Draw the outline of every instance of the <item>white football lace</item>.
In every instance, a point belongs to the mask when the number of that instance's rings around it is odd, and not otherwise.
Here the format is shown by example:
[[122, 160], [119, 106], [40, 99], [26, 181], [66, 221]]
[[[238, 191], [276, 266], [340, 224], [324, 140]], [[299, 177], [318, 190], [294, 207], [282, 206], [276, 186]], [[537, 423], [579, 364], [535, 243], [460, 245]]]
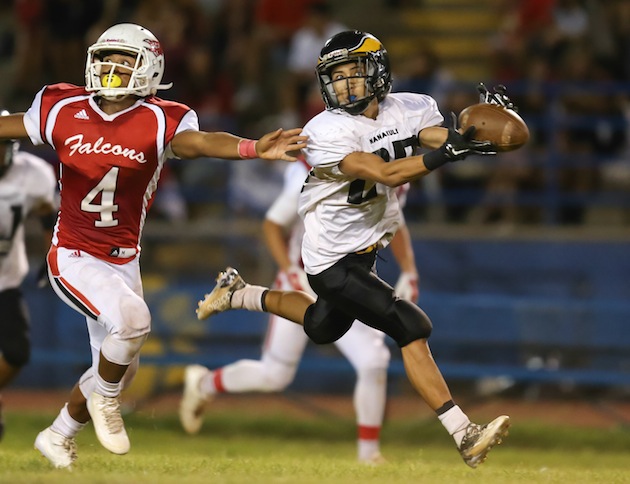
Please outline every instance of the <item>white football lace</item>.
[[110, 433], [119, 433], [125, 425], [119, 412], [120, 404], [118, 398], [105, 397], [100, 404], [102, 413], [105, 419], [105, 422]]
[[72, 439], [64, 439], [63, 446], [64, 450], [70, 455], [71, 460], [75, 460], [77, 456], [77, 449], [76, 442]]

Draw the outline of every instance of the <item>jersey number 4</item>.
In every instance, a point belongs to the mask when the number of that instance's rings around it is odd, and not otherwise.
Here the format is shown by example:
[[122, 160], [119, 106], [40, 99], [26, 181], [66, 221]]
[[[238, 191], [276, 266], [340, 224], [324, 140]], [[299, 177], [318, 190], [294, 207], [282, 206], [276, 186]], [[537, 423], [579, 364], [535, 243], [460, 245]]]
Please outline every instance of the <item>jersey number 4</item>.
[[[117, 226], [119, 221], [112, 215], [118, 210], [118, 206], [114, 202], [114, 196], [117, 186], [117, 179], [119, 171], [119, 167], [112, 167], [99, 182], [84, 198], [81, 202], [81, 210], [87, 212], [94, 213], [98, 213], [101, 217], [95, 221], [95, 227], [112, 227]], [[100, 197], [100, 203], [96, 202]]]

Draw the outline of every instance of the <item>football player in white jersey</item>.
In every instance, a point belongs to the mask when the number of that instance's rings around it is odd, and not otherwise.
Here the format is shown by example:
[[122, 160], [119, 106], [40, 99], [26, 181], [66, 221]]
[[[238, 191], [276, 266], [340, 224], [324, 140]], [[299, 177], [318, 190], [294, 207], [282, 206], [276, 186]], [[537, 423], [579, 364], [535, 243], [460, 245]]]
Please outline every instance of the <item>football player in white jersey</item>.
[[[56, 212], [54, 199], [56, 183], [56, 177], [52, 166], [44, 160], [34, 155], [18, 150], [20, 144], [14, 140], [0, 141], [0, 315], [0, 390], [7, 386], [29, 360], [31, 351], [29, 331], [29, 316], [20, 287], [29, 270], [24, 231], [24, 221], [31, 214], [39, 216], [45, 233], [45, 243], [49, 245]], [[4, 425], [1, 412], [2, 408], [0, 399], [0, 440], [4, 432]], [[0, 116], [8, 116], [10, 112], [0, 109]]]
[[88, 50], [85, 73], [86, 87], [63, 83], [46, 86], [36, 95], [28, 112], [0, 117], [0, 140], [27, 137], [35, 144], [47, 144], [54, 148], [60, 160], [60, 208], [47, 261], [50, 283], [59, 297], [86, 318], [93, 364], [81, 377], [71, 392], [69, 400], [52, 424], [37, 436], [34, 446], [56, 467], [68, 468], [77, 458], [75, 436], [91, 419], [100, 444], [112, 453], [125, 455], [131, 447], [120, 411], [119, 393], [132, 379], [138, 366], [140, 350], [150, 331], [151, 316], [143, 295], [139, 262], [141, 233], [155, 194], [163, 165], [168, 158], [190, 159], [200, 157], [232, 159], [258, 158], [296, 161], [289, 153], [305, 147], [305, 137], [300, 135], [300, 129], [273, 131], [256, 140], [248, 140], [226, 133], [200, 131], [196, 112], [186, 105], [157, 98], [157, 90], [169, 89], [170, 84], [161, 84], [165, 61], [161, 44], [150, 31], [136, 24], [118, 24], [107, 29]]
[[[305, 156], [312, 168], [302, 190], [299, 211], [306, 228], [301, 253], [309, 283], [319, 298], [297, 291], [282, 291], [246, 284], [235, 269], [229, 268], [218, 276], [216, 288], [199, 303], [197, 312], [200, 319], [233, 308], [271, 312], [302, 325], [310, 338], [318, 344], [332, 343], [346, 333], [355, 319], [382, 331], [394, 339], [400, 348], [408, 379], [452, 436], [465, 463], [474, 468], [484, 461], [489, 450], [507, 435], [510, 417], [503, 415], [485, 425], [474, 424], [453, 400], [449, 389], [433, 358], [427, 342], [432, 330], [431, 320], [418, 306], [396, 296], [393, 288], [375, 275], [376, 252], [388, 244], [400, 226], [400, 208], [394, 192], [396, 187], [426, 175], [446, 163], [461, 160], [472, 154], [497, 154], [490, 142], [473, 141], [474, 126], [461, 133], [453, 128], [440, 127], [443, 119], [434, 100], [425, 94], [391, 93], [391, 75], [388, 54], [380, 41], [370, 33], [346, 31], [329, 38], [321, 51], [316, 70], [327, 109], [307, 123], [303, 133], [309, 136]], [[432, 150], [421, 156], [419, 148]]]
[[[180, 420], [186, 432], [193, 434], [201, 429], [204, 405], [217, 393], [274, 392], [282, 391], [293, 381], [308, 339], [301, 327], [279, 316], [271, 314], [260, 360], [240, 360], [212, 371], [200, 365], [191, 365], [186, 368], [184, 393], [180, 406]], [[354, 403], [357, 420], [357, 457], [360, 462], [374, 465], [384, 462], [380, 449], [380, 436], [386, 401], [387, 375], [390, 353], [384, 341], [384, 333], [356, 321], [349, 331], [334, 343], [352, 365], [357, 376], [354, 394]], [[297, 212], [299, 195], [304, 181], [311, 167], [305, 161], [301, 160], [288, 166], [285, 171], [283, 189], [267, 212], [263, 226], [264, 238], [268, 249], [280, 269], [273, 288], [283, 290], [303, 290], [316, 297], [309, 285], [301, 262], [300, 250], [304, 227]], [[393, 253], [402, 272], [396, 286], [398, 296], [416, 303], [418, 295], [418, 277], [413, 250], [406, 226], [402, 224], [392, 243]], [[404, 198], [409, 185], [399, 186], [399, 198]]]

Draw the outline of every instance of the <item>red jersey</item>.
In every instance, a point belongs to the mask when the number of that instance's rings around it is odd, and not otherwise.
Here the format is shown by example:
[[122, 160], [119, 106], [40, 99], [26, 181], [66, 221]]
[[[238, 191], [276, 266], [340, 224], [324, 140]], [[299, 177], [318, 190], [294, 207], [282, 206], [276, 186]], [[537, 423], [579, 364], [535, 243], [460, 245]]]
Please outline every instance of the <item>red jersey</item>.
[[166, 159], [174, 156], [170, 150], [170, 142], [179, 131], [199, 129], [196, 113], [185, 105], [152, 97], [139, 99], [132, 107], [110, 116], [101, 110], [92, 95], [83, 88], [68, 84], [57, 84], [44, 87], [38, 94], [24, 118], [24, 124], [34, 144], [48, 144], [54, 148], [60, 161], [60, 209], [52, 244], [70, 249], [82, 250], [98, 258], [117, 264], [128, 262], [139, 254], [141, 233], [156, 190], [161, 170]]

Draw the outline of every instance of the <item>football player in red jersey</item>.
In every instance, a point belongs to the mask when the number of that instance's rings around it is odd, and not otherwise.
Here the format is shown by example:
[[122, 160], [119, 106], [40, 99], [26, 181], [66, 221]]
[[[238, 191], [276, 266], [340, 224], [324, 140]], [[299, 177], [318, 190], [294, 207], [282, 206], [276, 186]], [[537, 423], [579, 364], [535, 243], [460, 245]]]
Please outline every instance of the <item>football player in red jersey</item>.
[[227, 133], [199, 131], [197, 114], [188, 106], [156, 97], [156, 91], [171, 87], [161, 83], [164, 70], [164, 56], [159, 42], [149, 30], [135, 24], [119, 24], [107, 29], [87, 51], [85, 88], [65, 83], [45, 86], [36, 96], [28, 112], [0, 118], [0, 139], [29, 138], [35, 144], [48, 144], [54, 148], [60, 160], [60, 209], [48, 258], [49, 279], [54, 290], [62, 300], [86, 317], [93, 360], [92, 367], [82, 375], [55, 421], [37, 436], [35, 447], [56, 467], [69, 467], [76, 459], [75, 436], [91, 418], [100, 444], [115, 454], [126, 454], [131, 446], [120, 413], [119, 393], [131, 380], [137, 368], [139, 352], [150, 330], [151, 317], [143, 296], [139, 265], [140, 239], [147, 213], [153, 201], [161, 170], [166, 159], [206, 157], [233, 159], [253, 158], [295, 160], [289, 153], [305, 147], [306, 137], [300, 135], [301, 129], [279, 130], [267, 134], [258, 140], [248, 140]]

